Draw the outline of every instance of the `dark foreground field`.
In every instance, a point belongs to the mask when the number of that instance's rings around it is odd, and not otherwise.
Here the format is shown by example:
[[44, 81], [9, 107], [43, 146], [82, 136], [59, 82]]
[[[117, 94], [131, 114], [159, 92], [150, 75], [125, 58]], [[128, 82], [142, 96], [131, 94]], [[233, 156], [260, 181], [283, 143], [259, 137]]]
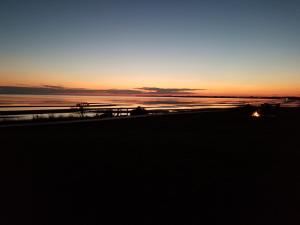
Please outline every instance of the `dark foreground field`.
[[79, 225], [100, 224], [151, 224], [155, 225], [176, 224], [238, 224], [242, 225], [271, 224], [300, 224], [300, 142], [300, 110], [288, 110], [279, 114], [277, 118], [253, 119], [236, 111], [147, 117], [75, 124], [0, 128], [1, 152], [1, 204], [5, 207], [1, 212], [0, 224], [34, 224], [38, 225], [49, 224]]

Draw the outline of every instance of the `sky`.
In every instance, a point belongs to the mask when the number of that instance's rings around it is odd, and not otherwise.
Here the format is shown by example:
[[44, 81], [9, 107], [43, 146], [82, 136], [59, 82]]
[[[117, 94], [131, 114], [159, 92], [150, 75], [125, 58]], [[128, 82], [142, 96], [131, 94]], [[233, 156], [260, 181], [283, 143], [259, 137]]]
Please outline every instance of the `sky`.
[[59, 91], [91, 92], [98, 90], [98, 94], [105, 93], [134, 94], [142, 93], [173, 94], [222, 95], [269, 96], [300, 96], [300, 0], [241, 0], [237, 1], [231, 0], [184, 0], [180, 1], [172, 0], [60, 0], [18, 0], [0, 0], [0, 93], [21, 93], [32, 90], [36, 92]]

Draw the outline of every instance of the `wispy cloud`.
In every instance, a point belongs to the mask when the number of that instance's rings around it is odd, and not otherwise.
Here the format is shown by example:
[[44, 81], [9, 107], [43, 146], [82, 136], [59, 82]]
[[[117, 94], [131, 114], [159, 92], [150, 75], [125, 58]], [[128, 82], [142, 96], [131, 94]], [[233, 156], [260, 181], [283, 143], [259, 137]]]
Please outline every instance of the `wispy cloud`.
[[202, 91], [206, 89], [199, 89], [181, 88], [167, 88], [149, 87], [143, 87], [141, 88], [137, 88], [137, 90], [140, 90], [148, 94], [182, 94], [195, 94], [195, 91]]
[[195, 94], [195, 91], [206, 90], [204, 89], [200, 89], [178, 88], [168, 88], [148, 87], [144, 87], [132, 89], [95, 89], [73, 88], [68, 88], [60, 86], [46, 85], [36, 87], [28, 86], [0, 86], [0, 94], [31, 94], [46, 95], [57, 94], [91, 95], [186, 95]]

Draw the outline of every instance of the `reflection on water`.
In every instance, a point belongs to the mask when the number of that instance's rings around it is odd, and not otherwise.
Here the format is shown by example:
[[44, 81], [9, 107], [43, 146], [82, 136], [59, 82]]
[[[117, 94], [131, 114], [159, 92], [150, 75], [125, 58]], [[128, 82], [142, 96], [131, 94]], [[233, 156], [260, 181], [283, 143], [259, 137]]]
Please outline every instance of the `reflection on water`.
[[195, 109], [218, 108], [225, 108], [234, 107], [245, 104], [250, 104], [259, 105], [263, 103], [279, 103], [283, 106], [291, 107], [295, 106], [299, 106], [299, 100], [290, 101], [286, 101], [286, 99], [265, 99], [243, 98], [196, 98], [188, 97], [190, 98], [180, 97], [138, 97], [116, 96], [82, 96], [60, 95], [0, 95], [0, 111], [32, 110], [64, 109], [67, 109], [81, 102], [87, 102], [99, 108], [104, 107], [106, 108], [111, 107], [135, 107], [140, 106], [151, 109], [168, 109], [172, 110], [177, 109]]

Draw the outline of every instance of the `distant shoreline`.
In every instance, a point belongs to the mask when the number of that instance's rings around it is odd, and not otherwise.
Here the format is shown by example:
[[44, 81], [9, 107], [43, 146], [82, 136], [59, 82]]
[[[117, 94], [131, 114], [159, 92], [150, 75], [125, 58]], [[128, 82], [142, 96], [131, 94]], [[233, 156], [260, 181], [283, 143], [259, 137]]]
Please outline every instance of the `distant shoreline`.
[[295, 100], [300, 100], [300, 97], [296, 96], [226, 96], [224, 95], [218, 96], [194, 95], [100, 95], [86, 94], [66, 93], [53, 93], [49, 94], [45, 93], [38, 94], [30, 93], [0, 93], [0, 95], [12, 96], [13, 95], [24, 95], [28, 96], [29, 95], [40, 96], [38, 95], [47, 96], [84, 96], [105, 97], [149, 97], [154, 98], [152, 97], [167, 98], [230, 98], [237, 99], [235, 98], [248, 99], [282, 99], [287, 98]]

